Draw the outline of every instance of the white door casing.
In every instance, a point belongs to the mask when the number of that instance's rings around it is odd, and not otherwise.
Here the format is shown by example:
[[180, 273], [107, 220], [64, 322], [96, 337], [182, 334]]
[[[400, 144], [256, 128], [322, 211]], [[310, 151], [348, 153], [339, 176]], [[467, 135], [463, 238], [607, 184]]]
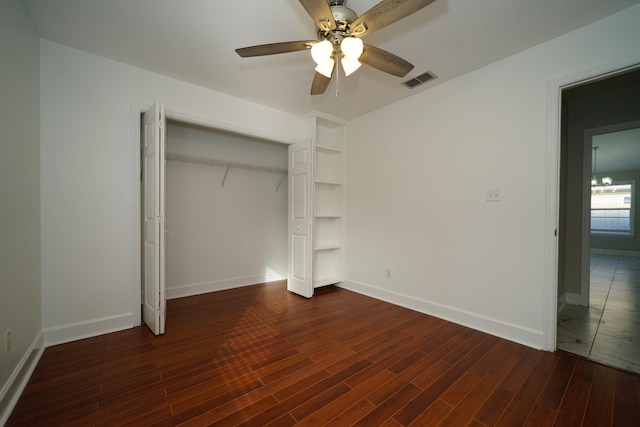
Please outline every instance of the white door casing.
[[143, 213], [143, 270], [144, 283], [143, 290], [143, 320], [155, 335], [164, 334], [166, 317], [165, 278], [165, 235], [164, 230], [165, 214], [165, 121], [164, 106], [157, 103], [146, 112], [143, 117], [143, 201], [142, 205]]
[[311, 140], [290, 145], [288, 155], [289, 170], [288, 225], [289, 244], [287, 290], [308, 298], [313, 297], [312, 257], [312, 218], [311, 171], [312, 159]]

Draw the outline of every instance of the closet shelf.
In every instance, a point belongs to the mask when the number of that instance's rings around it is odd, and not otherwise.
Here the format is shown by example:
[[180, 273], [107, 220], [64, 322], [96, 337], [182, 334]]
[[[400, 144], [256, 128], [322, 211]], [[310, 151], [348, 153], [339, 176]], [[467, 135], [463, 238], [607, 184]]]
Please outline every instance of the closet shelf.
[[214, 159], [191, 156], [174, 153], [166, 153], [166, 160], [178, 161], [223, 167], [268, 172], [286, 175], [288, 173], [287, 169], [275, 168], [252, 164], [243, 163]]
[[336, 148], [325, 145], [317, 144], [316, 142], [316, 149], [321, 152], [323, 152], [329, 154], [335, 154], [342, 153], [343, 150], [339, 148]]
[[341, 249], [341, 245], [319, 245], [313, 248], [316, 251], [324, 251]]
[[330, 185], [335, 186], [342, 185], [342, 182], [340, 182], [337, 180], [332, 180], [319, 178], [315, 180], [315, 183], [318, 184]]
[[313, 282], [314, 287], [321, 287], [336, 284], [342, 282], [342, 280], [336, 277], [330, 277], [326, 278], [317, 279]]

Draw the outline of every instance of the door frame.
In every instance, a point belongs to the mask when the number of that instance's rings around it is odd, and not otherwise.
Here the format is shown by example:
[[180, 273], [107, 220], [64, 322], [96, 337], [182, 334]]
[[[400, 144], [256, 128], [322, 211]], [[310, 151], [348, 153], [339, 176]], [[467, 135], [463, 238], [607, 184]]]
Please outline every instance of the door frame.
[[[142, 250], [141, 175], [141, 115], [150, 108], [154, 103], [134, 102], [130, 103], [131, 143], [131, 158], [132, 176], [131, 188], [133, 188], [131, 205], [132, 225], [131, 256], [133, 263], [131, 283], [131, 311], [133, 318], [133, 326], [140, 326], [142, 322]], [[290, 145], [302, 141], [294, 138], [288, 138], [251, 128], [217, 120], [213, 118], [198, 116], [183, 110], [169, 108], [165, 103], [165, 119], [177, 122], [204, 127], [217, 131], [233, 133], [238, 135], [265, 140], [286, 145]]]
[[640, 55], [634, 55], [623, 60], [611, 62], [588, 70], [570, 74], [547, 83], [547, 157], [545, 203], [545, 221], [543, 311], [543, 350], [550, 351], [556, 351], [558, 292], [558, 239], [559, 209], [560, 159], [561, 137], [561, 107], [562, 91], [569, 88], [603, 79], [640, 68]]

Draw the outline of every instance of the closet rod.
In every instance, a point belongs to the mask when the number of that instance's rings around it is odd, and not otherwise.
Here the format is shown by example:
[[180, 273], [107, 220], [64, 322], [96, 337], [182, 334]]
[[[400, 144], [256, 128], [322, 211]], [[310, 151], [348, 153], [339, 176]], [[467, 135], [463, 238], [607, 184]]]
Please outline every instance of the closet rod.
[[285, 169], [269, 167], [257, 165], [211, 159], [166, 152], [166, 159], [170, 160], [201, 164], [213, 166], [220, 166], [230, 168], [235, 168], [268, 172], [286, 175], [288, 171]]

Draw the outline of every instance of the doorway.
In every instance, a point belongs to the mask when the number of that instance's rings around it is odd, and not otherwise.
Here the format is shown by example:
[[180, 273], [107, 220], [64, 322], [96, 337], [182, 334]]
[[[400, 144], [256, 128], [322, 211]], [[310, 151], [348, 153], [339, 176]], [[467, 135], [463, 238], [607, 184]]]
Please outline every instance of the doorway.
[[[562, 115], [561, 119], [558, 272], [557, 348], [581, 355], [609, 365], [640, 372], [640, 367], [635, 360], [640, 360], [640, 304], [631, 303], [635, 297], [627, 294], [626, 304], [620, 304], [618, 287], [625, 285], [627, 291], [635, 289], [640, 292], [640, 240], [631, 207], [636, 205], [636, 194], [629, 194], [629, 210], [625, 212], [624, 203], [615, 210], [612, 205], [592, 212], [592, 193], [599, 197], [607, 192], [613, 194], [618, 186], [640, 179], [640, 156], [628, 142], [621, 143], [623, 132], [640, 127], [640, 70], [635, 69], [587, 84], [575, 85], [562, 91]], [[613, 230], [620, 227], [620, 220], [597, 218], [597, 216], [629, 214], [629, 231]], [[592, 189], [591, 179], [597, 180]], [[606, 184], [600, 181], [607, 177]], [[618, 197], [622, 203], [626, 198]], [[640, 293], [636, 301], [640, 302]]]

